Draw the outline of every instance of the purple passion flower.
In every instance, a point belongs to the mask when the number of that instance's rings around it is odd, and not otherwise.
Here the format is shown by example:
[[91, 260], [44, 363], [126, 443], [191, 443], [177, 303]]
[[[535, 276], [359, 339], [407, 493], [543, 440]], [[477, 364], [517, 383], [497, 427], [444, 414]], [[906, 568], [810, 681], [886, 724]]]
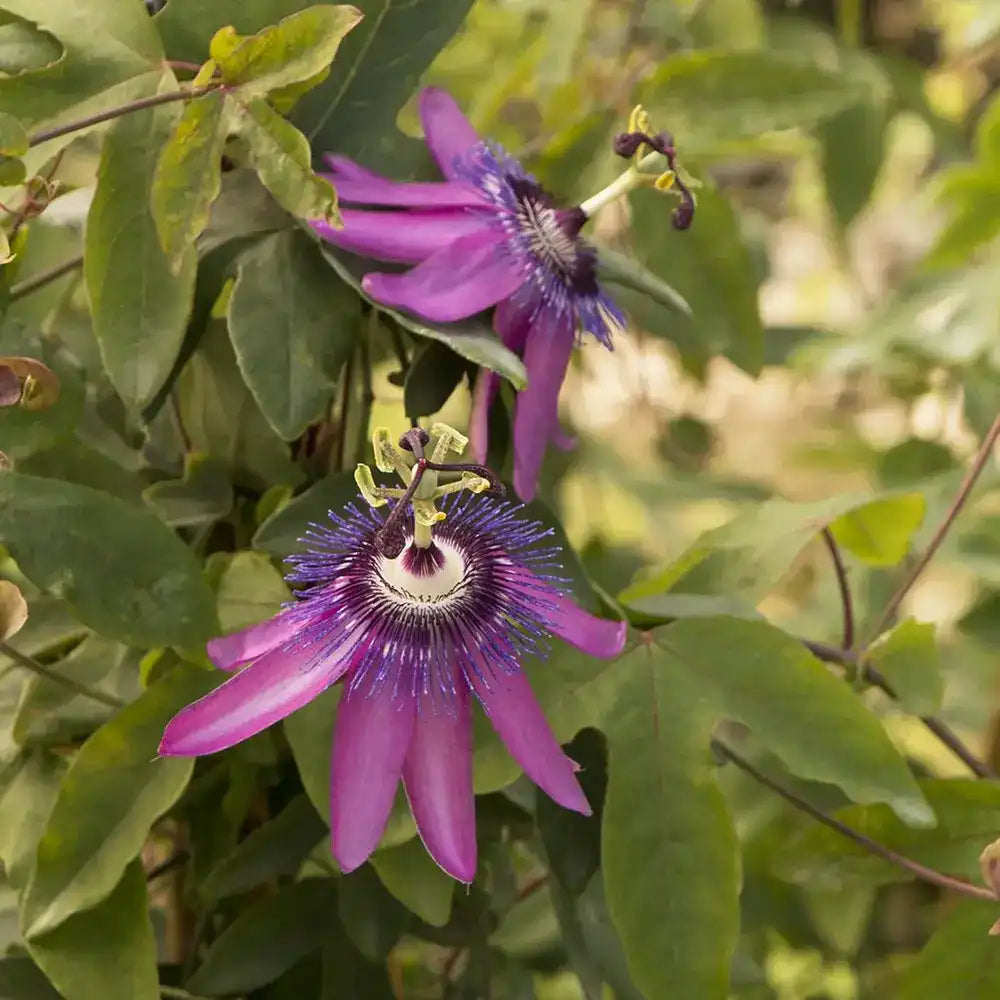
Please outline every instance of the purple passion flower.
[[[331, 773], [330, 814], [333, 853], [345, 873], [359, 867], [378, 846], [401, 778], [421, 837], [433, 859], [452, 877], [467, 884], [475, 878], [477, 859], [472, 763], [472, 698], [478, 699], [511, 755], [540, 788], [563, 807], [588, 815], [591, 810], [575, 776], [576, 766], [561, 749], [520, 666], [523, 656], [544, 656], [549, 635], [556, 635], [594, 656], [612, 658], [622, 651], [625, 623], [596, 619], [567, 598], [550, 529], [521, 516], [521, 507], [491, 497], [455, 496], [461, 488], [481, 492], [493, 483], [464, 471], [458, 481], [441, 485], [422, 456], [402, 455], [383, 442], [379, 468], [406, 469], [412, 486], [406, 492], [374, 486], [369, 469], [360, 465], [357, 478], [366, 500], [390, 512], [352, 504], [309, 528], [302, 540], [306, 552], [290, 558], [289, 582], [298, 589], [295, 599], [271, 620], [208, 642], [211, 661], [234, 675], [208, 695], [179, 712], [166, 727], [160, 748], [161, 755], [196, 756], [226, 750], [289, 715], [339, 680], [345, 682], [335, 728]], [[466, 439], [438, 424], [448, 446]], [[412, 499], [419, 476], [424, 475], [424, 499]], [[447, 496], [440, 511], [433, 504], [438, 496]]]
[[[420, 95], [420, 110], [426, 141], [446, 180], [438, 183], [395, 183], [340, 156], [326, 155], [342, 207], [343, 228], [336, 229], [319, 220], [311, 224], [324, 239], [350, 251], [380, 260], [416, 265], [403, 273], [368, 273], [363, 288], [377, 302], [404, 309], [430, 321], [457, 321], [495, 306], [494, 329], [505, 345], [524, 359], [529, 383], [517, 398], [513, 425], [515, 490], [522, 499], [532, 500], [547, 443], [567, 446], [557, 422], [557, 399], [574, 345], [587, 332], [610, 350], [614, 333], [624, 327], [624, 314], [596, 282], [596, 253], [579, 235], [588, 216], [581, 207], [561, 208], [522, 166], [495, 144], [481, 140], [449, 94], [430, 87]], [[488, 412], [498, 389], [498, 376], [483, 368], [475, 385], [470, 427], [473, 459], [485, 462]]]

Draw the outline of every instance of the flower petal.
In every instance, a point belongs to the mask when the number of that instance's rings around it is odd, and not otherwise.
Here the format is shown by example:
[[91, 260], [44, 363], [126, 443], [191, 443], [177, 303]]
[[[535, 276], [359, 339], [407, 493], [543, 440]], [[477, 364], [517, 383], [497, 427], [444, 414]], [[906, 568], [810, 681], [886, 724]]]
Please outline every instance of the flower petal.
[[340, 678], [350, 665], [354, 647], [349, 636], [331, 650], [326, 642], [312, 642], [291, 650], [281, 647], [272, 650], [232, 677], [203, 698], [181, 710], [167, 725], [159, 749], [160, 754], [166, 756], [196, 756], [224, 750], [260, 732], [311, 700]]
[[560, 450], [565, 451], [571, 451], [575, 449], [577, 444], [577, 438], [565, 432], [559, 424], [558, 419], [553, 426], [550, 440], [553, 445]]
[[484, 229], [456, 240], [404, 274], [370, 273], [363, 278], [363, 288], [373, 299], [386, 305], [403, 308], [429, 320], [448, 322], [469, 317], [493, 305], [516, 290], [522, 281], [519, 271], [501, 249], [504, 238], [502, 234]]
[[446, 178], [452, 179], [455, 174], [454, 168], [455, 160], [469, 151], [480, 139], [470, 123], [450, 94], [440, 88], [428, 87], [422, 91], [419, 101], [419, 112], [427, 145]]
[[489, 413], [499, 387], [499, 377], [489, 368], [479, 368], [473, 388], [468, 429], [468, 450], [472, 461], [481, 464], [486, 462], [489, 443]]
[[223, 671], [232, 671], [269, 651], [275, 647], [291, 640], [302, 629], [301, 621], [284, 611], [263, 622], [248, 627], [234, 633], [209, 640], [207, 644], [207, 652], [214, 665]]
[[513, 428], [514, 454], [514, 486], [519, 497], [526, 502], [535, 497], [539, 473], [547, 445], [557, 423], [558, 397], [576, 339], [571, 317], [555, 316], [544, 310], [539, 310], [526, 344], [524, 359], [529, 384], [517, 397]]
[[422, 208], [460, 207], [482, 208], [486, 206], [485, 198], [471, 186], [456, 182], [397, 182], [376, 176], [371, 178], [346, 178], [336, 173], [323, 173], [336, 187], [339, 202], [363, 205], [392, 206]]
[[483, 677], [472, 675], [469, 679], [492, 724], [509, 752], [533, 781], [555, 801], [566, 808], [587, 815], [591, 814], [591, 808], [575, 776], [576, 765], [562, 750], [548, 723], [524, 673], [520, 670], [512, 674], [487, 668], [483, 669]]
[[385, 179], [379, 174], [340, 154], [324, 153], [321, 157], [331, 169], [347, 178], [361, 180], [381, 180]]
[[404, 783], [418, 831], [430, 855], [447, 874], [461, 882], [470, 883], [475, 879], [477, 859], [475, 824], [475, 804], [472, 775], [472, 730], [470, 696], [463, 678], [458, 685], [455, 703], [443, 706], [439, 693], [436, 700], [430, 693], [421, 695], [414, 732], [403, 770]]
[[[490, 369], [480, 368], [473, 390], [469, 422], [469, 452], [474, 462], [485, 463], [488, 449], [488, 417], [499, 386], [499, 377]], [[494, 328], [504, 345], [519, 355], [522, 353], [529, 329], [532, 313], [531, 307], [520, 303], [516, 295], [499, 302], [494, 313]]]
[[569, 597], [553, 593], [546, 597], [555, 604], [554, 610], [547, 610], [548, 629], [560, 638], [594, 657], [611, 659], [621, 653], [626, 641], [627, 624], [623, 621], [616, 621], [595, 617], [581, 608]]
[[373, 693], [366, 685], [348, 690], [340, 702], [334, 735], [331, 774], [331, 831], [333, 852], [343, 872], [349, 872], [360, 866], [374, 851], [383, 833], [392, 805], [413, 731], [416, 711], [414, 699], [408, 694], [393, 695], [393, 684], [387, 683]]
[[335, 245], [358, 254], [388, 261], [407, 263], [418, 263], [439, 252], [461, 237], [488, 232], [483, 216], [461, 209], [445, 209], [424, 213], [373, 211], [343, 208], [340, 213], [344, 223], [343, 228], [335, 228], [321, 221], [311, 221], [311, 225], [322, 238]]

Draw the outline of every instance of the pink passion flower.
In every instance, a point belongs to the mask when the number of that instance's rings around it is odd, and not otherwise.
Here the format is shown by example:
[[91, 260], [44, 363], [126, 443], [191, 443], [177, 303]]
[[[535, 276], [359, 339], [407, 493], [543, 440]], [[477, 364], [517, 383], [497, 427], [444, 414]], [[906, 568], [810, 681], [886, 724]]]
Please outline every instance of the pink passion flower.
[[448, 451], [461, 451], [467, 440], [443, 425], [434, 425], [435, 441], [420, 429], [407, 433], [396, 450], [382, 431], [375, 434], [377, 465], [398, 472], [407, 489], [377, 487], [366, 465], [355, 475], [368, 506], [352, 504], [309, 528], [301, 540], [305, 553], [290, 558], [289, 583], [298, 588], [295, 599], [271, 620], [209, 642], [208, 654], [217, 667], [234, 675], [208, 695], [179, 712], [166, 727], [160, 748], [161, 755], [198, 756], [225, 750], [289, 715], [338, 681], [343, 681], [332, 752], [330, 816], [333, 853], [344, 873], [357, 868], [373, 853], [381, 838], [401, 778], [423, 843], [443, 871], [466, 884], [474, 879], [477, 861], [472, 763], [472, 701], [477, 698], [512, 757], [541, 789], [565, 808], [589, 815], [590, 808], [575, 776], [576, 766], [561, 749], [521, 668], [523, 656], [544, 657], [551, 634], [594, 656], [612, 658], [623, 649], [626, 624], [595, 618], [568, 598], [550, 530], [522, 516], [522, 508], [491, 496], [457, 495], [462, 490], [477, 494], [498, 485], [487, 469], [442, 463]]
[[[516, 399], [513, 429], [515, 490], [522, 499], [532, 500], [548, 441], [566, 446], [557, 421], [558, 396], [574, 345], [587, 332], [610, 350], [614, 334], [625, 326], [624, 314], [596, 281], [597, 253], [579, 234], [589, 215], [582, 206], [562, 208], [518, 162], [494, 144], [481, 140], [449, 94], [433, 87], [422, 91], [419, 106], [426, 142], [446, 181], [396, 183], [337, 155], [325, 156], [342, 206], [343, 229], [318, 221], [311, 224], [324, 239], [347, 250], [379, 260], [416, 265], [404, 273], [368, 273], [362, 287], [377, 302], [408, 311], [430, 321], [448, 322], [463, 319], [495, 306], [493, 326], [504, 345], [523, 358], [529, 382]], [[498, 390], [498, 376], [483, 368], [475, 385], [470, 425], [471, 453], [476, 462], [486, 461], [488, 411]]]

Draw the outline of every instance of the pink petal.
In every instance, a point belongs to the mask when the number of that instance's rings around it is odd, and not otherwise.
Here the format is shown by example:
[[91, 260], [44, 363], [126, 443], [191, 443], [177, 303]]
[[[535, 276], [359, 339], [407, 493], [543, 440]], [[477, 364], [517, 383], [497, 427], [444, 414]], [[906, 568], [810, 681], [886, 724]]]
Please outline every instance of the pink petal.
[[335, 184], [339, 202], [363, 205], [392, 206], [422, 208], [461, 207], [484, 208], [486, 202], [483, 196], [471, 186], [456, 182], [395, 182], [378, 176], [368, 179], [349, 179], [335, 173], [320, 174]]
[[394, 696], [391, 683], [387, 683], [374, 694], [365, 686], [348, 691], [340, 701], [334, 735], [331, 775], [331, 831], [333, 852], [343, 872], [349, 872], [363, 864], [375, 849], [384, 831], [413, 732], [416, 712], [415, 700], [407, 693]]
[[561, 427], [557, 421], [553, 427], [550, 440], [553, 445], [560, 450], [565, 451], [571, 451], [575, 449], [577, 444], [577, 438], [566, 433]]
[[347, 157], [338, 154], [324, 153], [322, 157], [326, 164], [334, 171], [346, 178], [361, 180], [384, 180], [383, 176], [376, 172], [364, 167]]
[[554, 609], [545, 611], [549, 630], [560, 638], [594, 657], [611, 659], [620, 654], [625, 645], [627, 628], [626, 622], [598, 618], [585, 611], [569, 598], [553, 592], [546, 598], [554, 603]]
[[207, 644], [207, 655], [220, 670], [232, 671], [278, 646], [290, 641], [301, 628], [301, 623], [284, 610], [268, 620], [248, 627], [234, 633], [209, 640]]
[[[488, 417], [499, 386], [499, 377], [489, 369], [481, 367], [473, 389], [469, 423], [469, 452], [474, 462], [485, 463], [488, 449]], [[503, 343], [520, 356], [530, 328], [532, 310], [517, 303], [515, 296], [499, 302], [494, 313], [494, 328]]]
[[472, 774], [472, 731], [470, 697], [463, 678], [459, 680], [454, 704], [444, 705], [441, 695], [422, 694], [413, 736], [403, 770], [404, 783], [418, 831], [430, 855], [447, 874], [461, 882], [470, 883], [475, 879], [477, 859], [475, 824], [475, 805]]
[[587, 815], [591, 814], [591, 808], [575, 777], [576, 764], [562, 751], [523, 672], [507, 674], [499, 670], [490, 670], [487, 665], [483, 671], [485, 679], [471, 674], [469, 681], [507, 750], [532, 780], [555, 801], [566, 808]]
[[479, 141], [479, 137], [468, 120], [452, 97], [446, 91], [433, 87], [428, 87], [420, 94], [419, 111], [427, 145], [446, 178], [451, 179], [455, 176], [454, 166], [456, 159], [464, 155]]
[[502, 251], [503, 235], [489, 230], [482, 230], [456, 240], [404, 274], [370, 273], [363, 278], [363, 288], [373, 299], [386, 305], [400, 307], [429, 320], [449, 322], [469, 317], [491, 306], [514, 292], [523, 283], [519, 271]]
[[473, 389], [470, 411], [468, 433], [469, 442], [468, 449], [472, 461], [480, 464], [485, 463], [489, 444], [489, 414], [499, 386], [499, 377], [489, 368], [479, 368]]
[[526, 345], [524, 360], [528, 378], [528, 386], [518, 394], [513, 427], [514, 455], [514, 486], [519, 497], [527, 502], [533, 499], [537, 488], [537, 481], [547, 445], [557, 424], [558, 397], [576, 339], [572, 321], [569, 317], [553, 317], [543, 309], [537, 315]]
[[350, 665], [354, 647], [348, 635], [331, 650], [326, 642], [313, 642], [291, 650], [279, 647], [261, 657], [200, 700], [181, 710], [167, 725], [159, 749], [160, 754], [166, 756], [197, 756], [223, 750], [251, 737], [307, 703], [340, 678]]
[[341, 212], [344, 228], [336, 229], [321, 221], [311, 221], [311, 225], [322, 238], [335, 245], [358, 254], [388, 261], [407, 263], [418, 263], [441, 251], [460, 238], [487, 232], [482, 215], [472, 213], [464, 209], [444, 209], [422, 213], [376, 211], [342, 208]]

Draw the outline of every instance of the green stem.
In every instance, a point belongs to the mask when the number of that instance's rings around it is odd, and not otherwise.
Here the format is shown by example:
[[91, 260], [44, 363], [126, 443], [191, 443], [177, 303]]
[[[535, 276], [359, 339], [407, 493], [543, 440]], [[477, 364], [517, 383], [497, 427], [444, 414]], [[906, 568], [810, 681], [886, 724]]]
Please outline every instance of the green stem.
[[13, 302], [30, 294], [81, 266], [83, 262], [83, 255], [81, 254], [52, 267], [13, 286], [10, 291], [9, 300]]
[[997, 896], [989, 889], [971, 884], [920, 864], [900, 854], [824, 812], [760, 771], [748, 761], [722, 742], [713, 739], [712, 747], [721, 758], [728, 760], [755, 780], [799, 810], [873, 854], [931, 884], [969, 897], [997, 902]]
[[163, 104], [183, 100], [189, 100], [199, 97], [216, 89], [217, 85], [202, 88], [174, 91], [154, 95], [128, 102], [106, 111], [60, 126], [34, 133], [29, 138], [29, 149], [50, 140], [138, 111]]
[[31, 657], [15, 649], [5, 642], [0, 642], [0, 652], [7, 656], [19, 666], [62, 686], [78, 694], [104, 704], [115, 709], [120, 709], [126, 706], [127, 702], [116, 697], [94, 689], [54, 670]]

